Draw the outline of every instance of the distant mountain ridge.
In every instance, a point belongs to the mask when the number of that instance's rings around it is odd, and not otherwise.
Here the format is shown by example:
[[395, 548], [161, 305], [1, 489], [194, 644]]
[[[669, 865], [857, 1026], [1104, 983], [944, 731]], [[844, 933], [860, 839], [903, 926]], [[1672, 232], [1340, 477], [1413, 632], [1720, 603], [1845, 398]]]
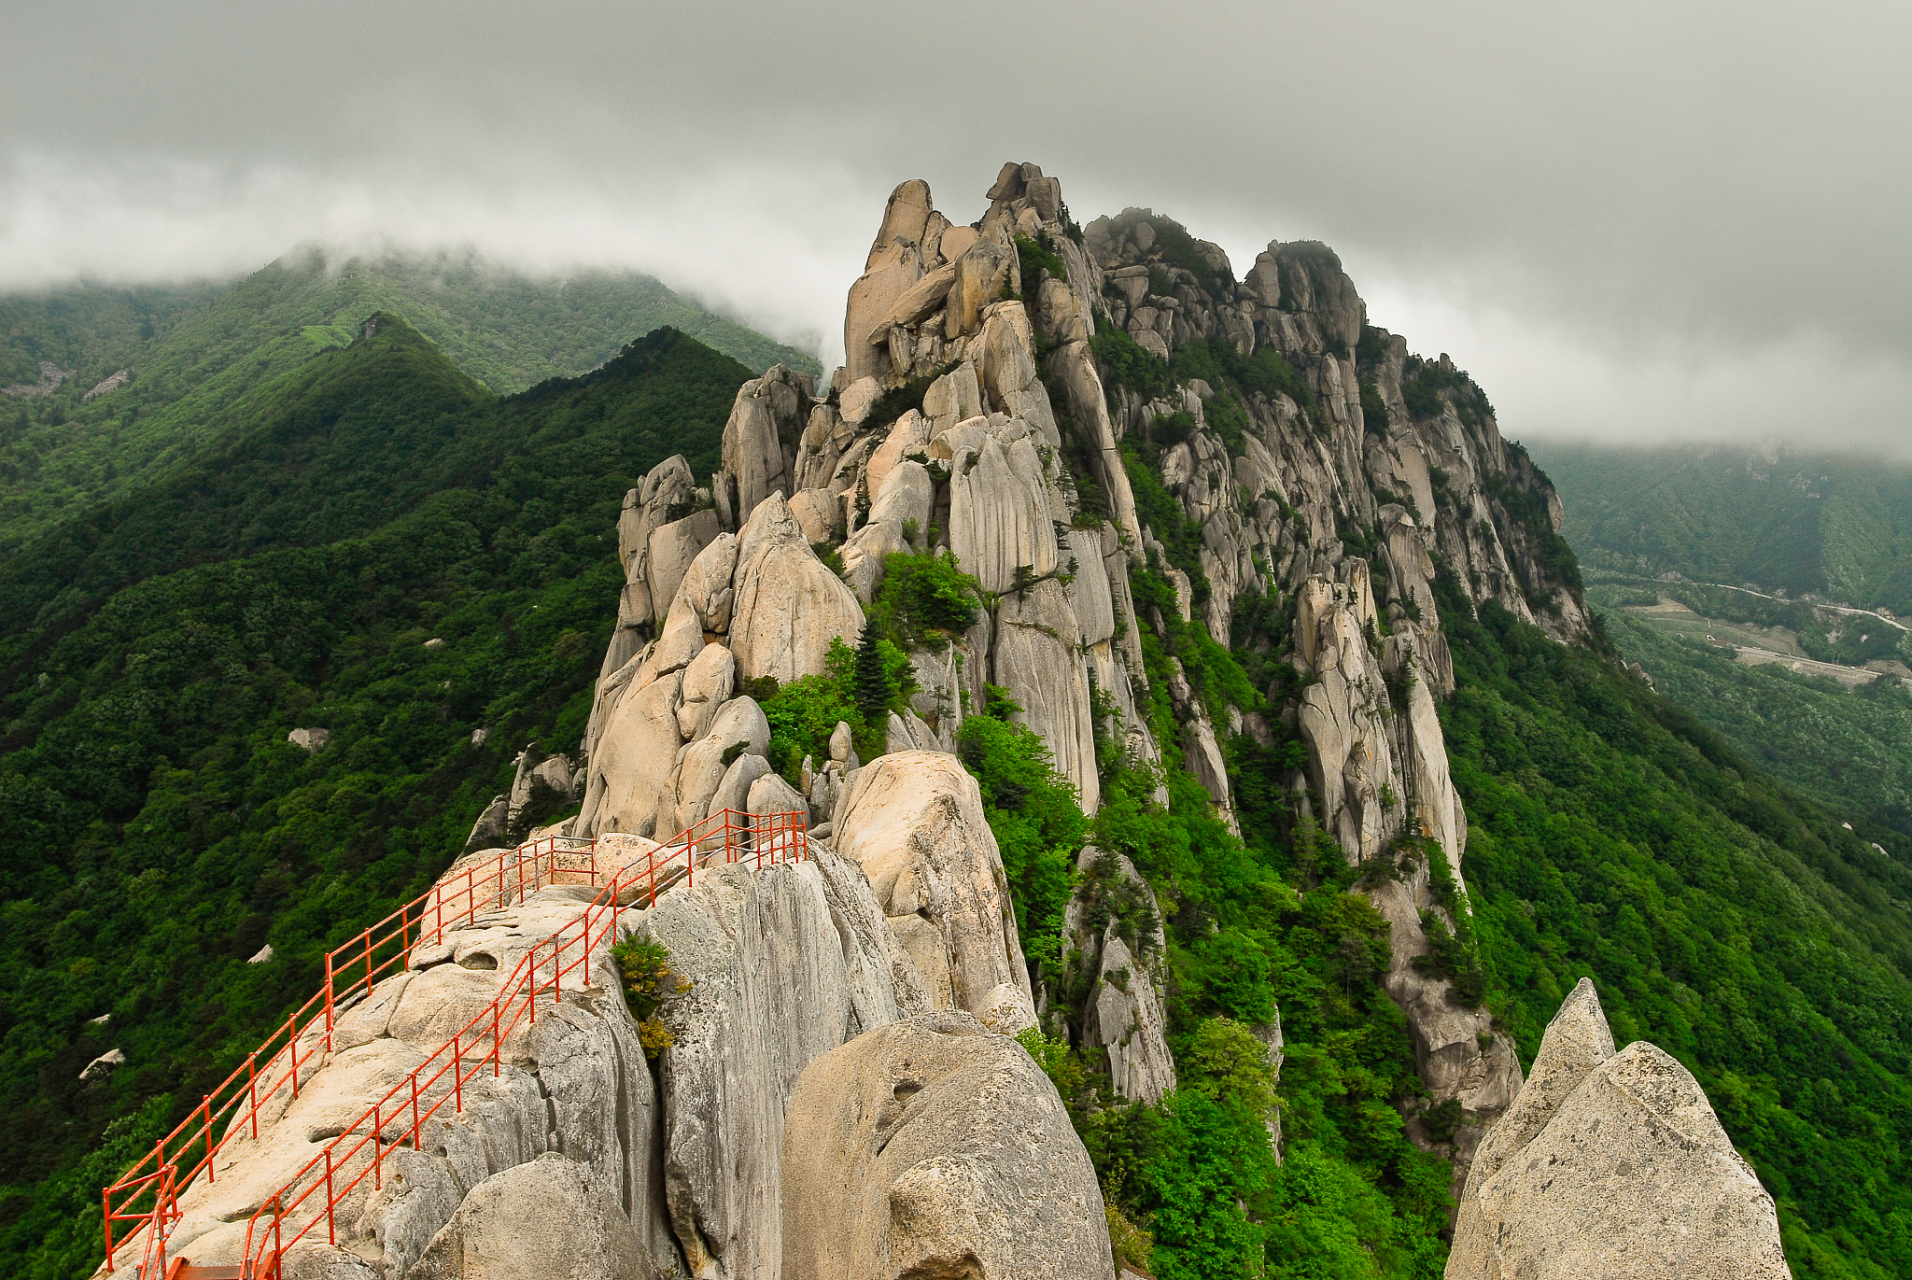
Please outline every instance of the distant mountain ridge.
[[[816, 357], [772, 340], [681, 297], [651, 277], [630, 273], [583, 273], [561, 280], [536, 280], [470, 253], [340, 259], [306, 245], [235, 283], [120, 288], [87, 283], [49, 293], [0, 295], [0, 423], [0, 559], [73, 512], [125, 493], [212, 447], [225, 412], [263, 382], [353, 339], [358, 324], [376, 311], [401, 316], [468, 376], [498, 395], [514, 393], [549, 378], [581, 374], [601, 364], [639, 336], [667, 325], [759, 371], [777, 363], [819, 373]], [[88, 400], [93, 390], [124, 371], [128, 383]]]
[[1649, 450], [1590, 445], [1548, 445], [1534, 452], [1555, 482], [1565, 508], [1564, 534], [1587, 566], [1653, 576], [1673, 572], [1698, 581], [1742, 585], [1799, 596], [1813, 595], [1856, 606], [1912, 613], [1912, 466], [1854, 457], [1724, 446], [1694, 446]]

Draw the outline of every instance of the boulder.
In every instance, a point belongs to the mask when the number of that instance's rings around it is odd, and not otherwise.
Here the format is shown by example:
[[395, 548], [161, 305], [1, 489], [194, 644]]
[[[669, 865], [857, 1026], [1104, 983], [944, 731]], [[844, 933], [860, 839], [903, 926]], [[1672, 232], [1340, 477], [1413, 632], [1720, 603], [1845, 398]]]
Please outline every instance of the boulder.
[[654, 622], [662, 623], [680, 584], [693, 561], [721, 532], [717, 512], [707, 509], [653, 529], [648, 540], [647, 567], [648, 592], [655, 612]]
[[929, 433], [932, 440], [960, 422], [982, 415], [983, 409], [979, 383], [974, 365], [965, 359], [957, 368], [936, 378], [926, 390], [921, 411], [929, 423]]
[[697, 741], [707, 734], [719, 710], [731, 699], [735, 680], [735, 662], [728, 648], [721, 644], [708, 644], [685, 669], [681, 689], [681, 701], [677, 713], [680, 734], [685, 741]]
[[647, 1280], [657, 1274], [632, 1225], [615, 1200], [615, 1190], [595, 1180], [587, 1166], [550, 1151], [535, 1160], [498, 1172], [475, 1186], [407, 1273], [408, 1280]]
[[[663, 1091], [663, 1173], [670, 1223], [692, 1275], [775, 1276], [782, 1253], [779, 1206], [786, 1201], [782, 1137], [787, 1098], [807, 1064], [866, 1030], [898, 1018], [897, 962], [866, 881], [840, 859], [814, 845], [809, 860], [753, 870], [745, 863], [698, 870], [694, 885], [675, 889], [644, 916], [644, 929], [670, 952], [672, 967], [691, 984], [660, 1013], [675, 1038], [658, 1057]], [[908, 1002], [920, 1009], [921, 988], [911, 988]]]
[[928, 457], [929, 425], [918, 410], [912, 409], [901, 415], [885, 436], [881, 445], [874, 450], [864, 467], [864, 477], [867, 483], [867, 492], [872, 502], [871, 519], [876, 518], [875, 505], [882, 495], [893, 470], [912, 454]]
[[1734, 1149], [1700, 1087], [1684, 1066], [1647, 1041], [1637, 1041], [1616, 1053], [1592, 984], [1583, 978], [1548, 1028], [1527, 1086], [1478, 1151], [1462, 1200], [1446, 1275], [1451, 1280], [1556, 1280], [1590, 1276], [1626, 1280], [1679, 1276], [1702, 1280], [1789, 1280], [1773, 1199]]
[[892, 518], [872, 519], [849, 537], [841, 552], [844, 576], [856, 597], [865, 604], [872, 602], [883, 575], [888, 555], [913, 550], [900, 523]]
[[672, 607], [680, 599], [700, 630], [719, 633], [726, 631], [730, 624], [733, 602], [733, 577], [737, 561], [738, 541], [732, 534], [720, 534], [697, 555], [681, 580]]
[[628, 688], [608, 716], [590, 760], [590, 792], [580, 816], [580, 830], [596, 833], [614, 830], [648, 836], [654, 832], [659, 803], [670, 778], [680, 739], [677, 712], [681, 703], [682, 671], [675, 671], [633, 691]]
[[842, 510], [836, 496], [825, 488], [810, 488], [801, 490], [791, 498], [789, 505], [793, 516], [801, 528], [806, 541], [813, 545], [835, 541], [842, 525]]
[[[770, 493], [795, 491], [787, 474], [781, 435], [786, 419], [794, 419], [799, 407], [798, 393], [788, 382], [773, 376], [780, 368], [762, 378], [746, 382], [739, 391], [723, 433], [722, 454], [724, 470], [735, 480], [738, 517], [752, 511]], [[794, 443], [798, 432], [792, 423], [789, 432]]]
[[900, 944], [913, 956], [930, 957], [923, 977], [936, 1007], [975, 1011], [985, 1007], [994, 988], [1007, 982], [1028, 997], [1031, 993], [998, 846], [984, 816], [977, 782], [954, 757], [939, 752], [905, 751], [884, 755], [858, 770], [839, 803], [832, 827], [835, 852], [860, 864]]
[[957, 1277], [984, 1280], [1031, 1277], [1107, 1280], [1114, 1275], [1104, 1202], [1091, 1164], [1051, 1082], [1020, 1046], [965, 1015], [942, 1012], [875, 1029], [809, 1065], [790, 1099], [783, 1136], [785, 1176], [782, 1272], [792, 1278]]
[[907, 458], [893, 465], [885, 476], [881, 489], [874, 498], [869, 521], [891, 520], [906, 529], [913, 522], [918, 541], [927, 537], [934, 510], [935, 483], [927, 468], [919, 462]]
[[[746, 752], [738, 756], [728, 767], [710, 799], [707, 813], [714, 814], [728, 810], [741, 814], [749, 811], [748, 796], [758, 781], [773, 773], [765, 756]], [[705, 815], [699, 814], [681, 824], [686, 828]], [[680, 818], [687, 816], [680, 811]]]
[[773, 772], [767, 772], [752, 781], [744, 808], [751, 814], [780, 815], [794, 812], [802, 816], [804, 823], [808, 823], [808, 806], [802, 795], [781, 776]]
[[[670, 829], [656, 832], [659, 836], [674, 834], [701, 820], [709, 812], [729, 770], [744, 754], [759, 759], [768, 746], [770, 735], [767, 719], [754, 699], [742, 695], [725, 702], [713, 717], [708, 733], [685, 749], [676, 769], [670, 822], [659, 824]], [[741, 746], [744, 750], [727, 764], [724, 757], [732, 748]]]
[[758, 505], [738, 540], [735, 598], [730, 621], [730, 641], [741, 681], [769, 675], [783, 681], [824, 672], [830, 641], [840, 638], [853, 642], [863, 623], [862, 610], [852, 590], [816, 557], [784, 500], [775, 494]]

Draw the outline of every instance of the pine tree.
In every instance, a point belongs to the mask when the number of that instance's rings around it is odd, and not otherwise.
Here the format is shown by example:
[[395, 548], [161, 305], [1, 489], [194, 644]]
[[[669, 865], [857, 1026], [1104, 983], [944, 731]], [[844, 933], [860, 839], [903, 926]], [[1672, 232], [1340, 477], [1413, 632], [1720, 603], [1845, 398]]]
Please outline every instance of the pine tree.
[[867, 725], [874, 729], [885, 725], [893, 690], [879, 646], [878, 632], [872, 623], [866, 622], [860, 634], [855, 663], [855, 699]]

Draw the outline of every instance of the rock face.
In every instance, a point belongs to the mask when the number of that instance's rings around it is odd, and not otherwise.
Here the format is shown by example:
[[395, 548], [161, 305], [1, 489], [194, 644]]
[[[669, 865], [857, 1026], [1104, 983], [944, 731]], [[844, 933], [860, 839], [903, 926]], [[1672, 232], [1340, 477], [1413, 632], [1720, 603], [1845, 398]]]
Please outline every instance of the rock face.
[[1593, 985], [1583, 978], [1550, 1024], [1524, 1090], [1481, 1145], [1468, 1178], [1446, 1274], [1449, 1280], [1543, 1280], [1589, 1276], [1646, 1280], [1647, 1276], [1788, 1278], [1773, 1199], [1733, 1148], [1697, 1083], [1682, 1065], [1651, 1044], [1639, 1040], [1617, 1054]]
[[1052, 1084], [1021, 1047], [961, 1014], [938, 1012], [869, 1032], [809, 1065], [791, 1097], [784, 1135], [787, 1207], [783, 1241], [783, 1274], [808, 1280], [902, 1280], [906, 1277], [1058, 1277], [1103, 1280], [1114, 1275], [1103, 1200], [1094, 1174]]
[[[1064, 925], [1068, 940], [1096, 977], [1085, 1002], [1080, 1035], [1085, 1046], [1100, 1046], [1107, 1052], [1112, 1086], [1121, 1098], [1154, 1103], [1177, 1085], [1174, 1060], [1166, 1042], [1165, 976], [1163, 969], [1167, 951], [1158, 902], [1146, 881], [1124, 855], [1103, 852], [1091, 846], [1084, 849], [1076, 865], [1082, 881], [1066, 912]], [[1106, 919], [1098, 931], [1092, 921]]]
[[999, 986], [1007, 985], [1029, 1002], [1030, 988], [998, 846], [984, 816], [978, 784], [954, 757], [937, 752], [906, 751], [887, 754], [859, 770], [839, 804], [833, 830], [836, 850], [861, 866], [900, 946], [924, 980], [934, 1007], [981, 1012]]
[[667, 1020], [676, 1041], [661, 1054], [663, 1167], [669, 1221], [692, 1275], [772, 1276], [781, 1258], [779, 1205], [784, 1201], [781, 1158], [785, 1102], [807, 1064], [866, 1030], [928, 1005], [906, 964], [893, 950], [870, 891], [854, 868], [820, 851], [813, 861], [751, 872], [738, 865], [698, 877], [695, 886], [669, 895], [645, 917], [640, 928], [667, 947], [691, 990], [672, 1004]]
[[534, 1160], [496, 1173], [473, 1188], [405, 1274], [408, 1280], [648, 1280], [658, 1274], [611, 1189], [595, 1182], [588, 1167], [549, 1151]]

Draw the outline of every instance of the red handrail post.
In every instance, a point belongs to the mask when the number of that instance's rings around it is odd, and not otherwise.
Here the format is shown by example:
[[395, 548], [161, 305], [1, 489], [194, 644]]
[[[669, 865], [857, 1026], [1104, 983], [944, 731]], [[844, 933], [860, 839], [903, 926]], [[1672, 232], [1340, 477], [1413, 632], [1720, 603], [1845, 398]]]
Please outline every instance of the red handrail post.
[[333, 1170], [332, 1147], [329, 1143], [324, 1151], [325, 1161], [325, 1182], [327, 1198], [326, 1211], [329, 1243], [336, 1245], [336, 1237], [333, 1190]]
[[460, 1034], [455, 1034], [452, 1044], [452, 1065], [454, 1080], [455, 1112], [462, 1113], [462, 1076], [460, 1070], [461, 1051], [459, 1046]]
[[202, 1102], [204, 1121], [203, 1131], [207, 1149], [206, 1162], [207, 1179], [209, 1183], [216, 1181], [214, 1165], [214, 1145], [212, 1136], [210, 1095], [204, 1095]]
[[115, 1252], [112, 1227], [113, 1219], [111, 1208], [111, 1188], [102, 1188], [103, 1233], [106, 1257], [106, 1267], [109, 1272], [115, 1269], [114, 1256]]
[[256, 1140], [258, 1135], [256, 1080], [256, 1059], [258, 1050], [254, 1050], [248, 1057], [248, 1087], [251, 1136]]
[[332, 1051], [332, 1035], [334, 1015], [334, 987], [333, 952], [327, 952], [325, 959], [325, 1000], [326, 1022], [326, 1049], [328, 1053]]
[[298, 1051], [296, 1021], [296, 1014], [288, 1016], [288, 1052], [291, 1069], [291, 1079], [293, 1095], [296, 1100], [298, 1094], [299, 1087], [298, 1080]]
[[374, 1102], [373, 1115], [372, 1142], [374, 1150], [375, 1180], [375, 1189], [382, 1188], [382, 1129], [381, 1110], [382, 1100]]

